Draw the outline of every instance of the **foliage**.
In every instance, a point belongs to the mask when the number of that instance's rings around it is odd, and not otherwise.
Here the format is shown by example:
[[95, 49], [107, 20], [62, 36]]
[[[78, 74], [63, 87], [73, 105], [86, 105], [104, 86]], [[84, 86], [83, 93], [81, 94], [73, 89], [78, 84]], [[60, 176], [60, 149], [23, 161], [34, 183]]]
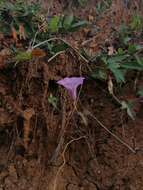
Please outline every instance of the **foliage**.
[[33, 33], [35, 30], [34, 21], [35, 15], [37, 15], [40, 10], [40, 8], [39, 4], [36, 3], [28, 4], [25, 2], [21, 0], [16, 0], [15, 3], [12, 3], [8, 1], [5, 1], [0, 4], [0, 24], [2, 32], [6, 33], [7, 34], [11, 31], [11, 27], [14, 27], [17, 31], [20, 24], [24, 24], [24, 27], [27, 33], [28, 34]]
[[138, 71], [142, 71], [143, 69], [143, 57], [139, 55], [138, 56], [138, 51], [142, 50], [143, 48], [143, 47], [135, 45], [129, 45], [127, 50], [123, 50], [122, 48], [118, 49], [116, 53], [111, 56], [104, 54], [99, 55], [96, 59], [96, 62], [100, 62], [101, 64], [92, 75], [95, 79], [96, 78], [103, 80], [106, 80], [108, 76], [109, 73], [112, 73], [118, 83], [124, 82], [125, 84], [125, 75], [128, 71], [133, 70]]
[[96, 11], [97, 15], [100, 15], [101, 14], [107, 9], [111, 6], [112, 0], [105, 0], [107, 1], [102, 0], [98, 2], [97, 1]]
[[122, 101], [121, 103], [122, 107], [120, 108], [127, 111], [127, 113], [132, 120], [135, 120], [135, 115], [136, 115], [133, 108], [134, 108], [134, 106], [133, 102], [129, 101]]
[[23, 51], [20, 51], [16, 52], [15, 58], [14, 58], [16, 62], [16, 64], [20, 62], [27, 61], [31, 60], [32, 59], [32, 55], [30, 51], [29, 52]]
[[[17, 0], [13, 3], [8, 1], [1, 1], [0, 4], [0, 32], [1, 32], [5, 35], [11, 35], [12, 33], [13, 38], [17, 43], [18, 39], [23, 39], [28, 41], [32, 39], [35, 41], [31, 41], [31, 45], [37, 44], [44, 40], [54, 36], [58, 34], [63, 34], [71, 32], [73, 32], [81, 27], [85, 26], [87, 23], [86, 21], [82, 21], [77, 18], [72, 14], [47, 16], [46, 13], [42, 13], [40, 5], [37, 3], [28, 3], [22, 0]], [[68, 48], [68, 46], [64, 43], [58, 43], [50, 42], [52, 43], [47, 43], [46, 50], [48, 50], [49, 54], [49, 55], [53, 55]], [[24, 50], [23, 51], [15, 50], [14, 60], [16, 61], [16, 64], [20, 62], [31, 60], [32, 58], [31, 52], [29, 50], [28, 52]]]
[[51, 94], [50, 94], [48, 98], [49, 105], [50, 103], [52, 105], [54, 109], [57, 109], [57, 105], [58, 101], [57, 97], [56, 97]]
[[77, 8], [81, 7], [85, 7], [88, 1], [89, 0], [70, 0], [70, 4], [69, 2], [66, 3], [71, 5], [69, 6], [75, 6]]
[[[107, 80], [109, 74], [112, 73], [118, 83], [124, 82], [125, 84], [125, 75], [131, 70], [138, 71], [142, 71], [143, 69], [143, 56], [142, 51], [143, 53], [143, 46], [138, 44], [132, 40], [135, 39], [134, 32], [135, 31], [131, 31], [131, 29], [124, 25], [123, 24], [120, 28], [119, 34], [116, 34], [116, 36], [118, 35], [119, 36], [116, 40], [120, 46], [117, 46], [116, 49], [113, 47], [107, 47], [109, 48], [108, 51], [101, 52], [99, 56], [98, 54], [94, 59], [94, 62], [98, 65], [99, 65], [95, 72], [91, 75], [95, 78], [101, 79], [103, 80]], [[112, 50], [110, 54], [109, 49], [111, 49]]]
[[[119, 84], [126, 83], [127, 75], [133, 71], [138, 73], [143, 71], [143, 46], [132, 40], [133, 39], [135, 39], [133, 32], [127, 30], [123, 30], [119, 36], [123, 38], [119, 38], [119, 45], [121, 45], [121, 47], [116, 46], [116, 50], [114, 47], [110, 47], [107, 51], [102, 52], [94, 58], [93, 57], [93, 62], [95, 66], [95, 70], [92, 72], [91, 76], [95, 79], [101, 80], [106, 82], [107, 81], [108, 83], [108, 89], [113, 98], [121, 105], [121, 109], [126, 110], [126, 111], [130, 118], [134, 120], [136, 114], [134, 110], [134, 106], [135, 102], [133, 101], [128, 100], [124, 101], [120, 101], [114, 94], [113, 89], [113, 82], [110, 87], [108, 82], [112, 79], [114, 81], [115, 78], [117, 84]], [[139, 90], [138, 88], [137, 96], [142, 97], [143, 95], [143, 90], [141, 87]], [[113, 51], [109, 52], [109, 50], [110, 49]], [[114, 86], [117, 88], [118, 86], [119, 85]]]
[[140, 97], [143, 97], [143, 86], [141, 89], [140, 87], [137, 93]]
[[[93, 72], [91, 76], [95, 79], [101, 80], [104, 81], [108, 81], [111, 75], [113, 75], [116, 80], [117, 83], [126, 83], [126, 74], [127, 74], [131, 71], [139, 71], [137, 72], [143, 71], [143, 57], [139, 56], [137, 52], [142, 49], [141, 46], [138, 51], [138, 48], [137, 47], [133, 45], [129, 45], [127, 50], [126, 51], [122, 49], [122, 52], [120, 48], [120, 50], [116, 52], [116, 54], [111, 56], [107, 55], [101, 55], [96, 58], [96, 60], [95, 65], [96, 63], [100, 63], [100, 65], [96, 68], [95, 72]], [[121, 106], [122, 109], [127, 111], [127, 113], [131, 119], [135, 120], [134, 103], [135, 102], [127, 101], [121, 101], [117, 99], [113, 92], [113, 85], [112, 83], [112, 88], [109, 90], [113, 93], [110, 93], [113, 97]], [[141, 89], [139, 89], [137, 93], [141, 98], [143, 95], [143, 90]]]
[[19, 34], [19, 27], [22, 26], [26, 34], [26, 37], [30, 39], [34, 37], [36, 33], [36, 40], [39, 41], [43, 40], [53, 34], [58, 33], [72, 32], [83, 26], [85, 26], [86, 22], [82, 21], [75, 17], [71, 14], [67, 15], [59, 15], [49, 16], [47, 17], [46, 13], [42, 13], [40, 5], [37, 3], [27, 3], [24, 1], [20, 0], [16, 0], [15, 3], [10, 2], [8, 1], [4, 1], [0, 3], [0, 31], [3, 33], [8, 35], [12, 33], [13, 28], [15, 33]]
[[[0, 29], [3, 33], [8, 35], [13, 32], [13, 36], [17, 41], [17, 33], [20, 37], [22, 31], [22, 36], [24, 40], [34, 39], [32, 46], [34, 47], [35, 43], [39, 45], [41, 41], [52, 38], [51, 39], [55, 36], [72, 32], [88, 24], [86, 21], [81, 20], [77, 18], [71, 13], [65, 15], [61, 14], [57, 15], [46, 15], [46, 13], [41, 13], [41, 9], [39, 4], [35, 3], [27, 3], [22, 0], [17, 0], [13, 3], [8, 1], [0, 1]], [[138, 15], [134, 15], [131, 20], [129, 26], [122, 25], [119, 32], [118, 37], [118, 43], [117, 47], [111, 47], [113, 50], [113, 52], [105, 51], [102, 52], [93, 59], [93, 63], [96, 69], [92, 71], [91, 76], [95, 79], [109, 82], [109, 78], [114, 82], [116, 81], [117, 84], [126, 83], [126, 77], [129, 72], [132, 71], [138, 72], [143, 71], [143, 47], [133, 40], [136, 34], [139, 33], [141, 34], [143, 27], [143, 20], [142, 16]], [[57, 53], [67, 49], [69, 46], [67, 42], [67, 44], [63, 41], [59, 43], [52, 41], [48, 41], [44, 50], [42, 49], [36, 51], [41, 53], [39, 55], [45, 56], [45, 49], [48, 50], [48, 57], [54, 57]], [[58, 84], [62, 85], [67, 88], [71, 96], [75, 99], [77, 98], [76, 90], [79, 85], [83, 83], [83, 79], [71, 78], [70, 79], [66, 77], [66, 78], [61, 81], [58, 81]], [[19, 50], [15, 50], [14, 60], [16, 64], [20, 62], [29, 61], [35, 56], [34, 50], [31, 47], [31, 51]], [[125, 109], [130, 117], [134, 120], [134, 115], [132, 102], [126, 101], [121, 101], [120, 103], [123, 109]], [[96, 8], [97, 14], [101, 13], [111, 6], [112, 0], [106, 1], [99, 1]], [[55, 108], [57, 108], [57, 98], [51, 94], [48, 98], [48, 102]], [[75, 2], [80, 6], [84, 6], [87, 1], [85, 0], [79, 0]], [[143, 90], [139, 88], [138, 92], [138, 96], [143, 97]], [[110, 89], [111, 94], [116, 98], [113, 91], [113, 84]], [[65, 79], [68, 80], [68, 86], [66, 82], [65, 84]], [[76, 80], [76, 82], [72, 79]]]
[[87, 2], [87, 0], [77, 0], [77, 1], [80, 6], [85, 6]]
[[137, 38], [137, 36], [140, 37], [138, 36], [142, 37], [141, 34], [142, 36], [143, 28], [143, 16], [136, 14], [134, 15], [133, 15], [129, 24], [130, 25], [126, 25], [123, 23], [120, 27], [118, 34], [114, 34], [119, 36], [119, 42], [120, 46], [124, 46], [129, 44], [132, 40]]
[[143, 16], [136, 14], [134, 15], [133, 16], [130, 24], [130, 28], [134, 31], [142, 31], [143, 29]]
[[85, 26], [88, 23], [85, 21], [81, 21], [73, 16], [73, 14], [70, 14], [68, 15], [61, 16], [61, 15], [58, 16], [56, 15], [50, 18], [48, 25], [48, 28], [51, 33], [53, 33], [60, 32], [58, 33], [72, 32], [76, 30], [81, 27]]

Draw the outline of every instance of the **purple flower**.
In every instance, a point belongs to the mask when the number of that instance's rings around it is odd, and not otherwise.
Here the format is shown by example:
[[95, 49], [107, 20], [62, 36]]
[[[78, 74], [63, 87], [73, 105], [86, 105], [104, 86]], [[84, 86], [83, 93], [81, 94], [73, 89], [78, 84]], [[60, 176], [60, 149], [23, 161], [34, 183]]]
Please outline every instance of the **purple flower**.
[[74, 100], [77, 98], [77, 87], [80, 85], [82, 85], [85, 78], [83, 77], [69, 77], [71, 78], [67, 77], [63, 79], [62, 79], [57, 82], [58, 84], [64, 86], [68, 91], [71, 96]]

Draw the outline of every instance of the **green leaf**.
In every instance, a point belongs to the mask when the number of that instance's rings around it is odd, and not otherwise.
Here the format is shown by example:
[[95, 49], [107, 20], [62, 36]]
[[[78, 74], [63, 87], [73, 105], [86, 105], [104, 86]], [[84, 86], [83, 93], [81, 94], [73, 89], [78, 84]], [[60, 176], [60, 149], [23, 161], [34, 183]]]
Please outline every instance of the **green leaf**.
[[127, 36], [127, 38], [126, 36], [123, 40], [123, 42], [125, 45], [129, 45], [128, 44], [131, 39], [131, 38]]
[[108, 59], [107, 62], [108, 63], [107, 68], [110, 69], [113, 74], [115, 78], [118, 83], [121, 82], [125, 82], [124, 73], [124, 71], [120, 69], [120, 63], [115, 61], [116, 59], [118, 61], [124, 59], [124, 56], [117, 56], [115, 57], [112, 58], [114, 59], [110, 58]]
[[97, 69], [94, 73], [93, 72], [91, 76], [95, 79], [104, 80], [104, 82], [107, 78], [107, 72], [105, 70]]
[[71, 25], [71, 29], [74, 29], [85, 26], [86, 24], [87, 26], [87, 21], [79, 21], [77, 22], [76, 22]]
[[48, 98], [48, 102], [55, 108], [53, 109], [57, 109], [57, 105], [58, 101], [57, 97], [56, 97], [51, 94], [50, 95]]
[[128, 55], [118, 55], [114, 56], [110, 57], [112, 58], [108, 58], [108, 60], [107, 60], [109, 64], [112, 63], [121, 62], [128, 58], [130, 56]]
[[118, 48], [117, 53], [118, 51], [118, 55], [123, 55], [124, 54], [124, 50], [122, 48]]
[[58, 32], [59, 28], [59, 26], [60, 16], [55, 16], [51, 18], [49, 24], [49, 28], [50, 32], [54, 33]]
[[66, 49], [70, 47], [66, 44], [64, 43], [60, 43], [58, 44], [53, 45], [52, 50], [51, 48], [51, 52], [55, 53], [54, 54], [58, 52], [66, 50]]
[[131, 29], [137, 31], [141, 31], [143, 28], [143, 16], [139, 15], [134, 15], [132, 18], [132, 20], [130, 24]]
[[103, 56], [102, 55], [101, 60], [102, 62], [107, 65], [108, 64], [107, 57]]
[[69, 29], [71, 26], [74, 19], [73, 14], [69, 15], [68, 15], [64, 17], [63, 22], [63, 26], [65, 29]]
[[112, 71], [115, 77], [117, 82], [119, 83], [120, 82], [125, 82], [124, 72], [122, 70], [116, 69], [112, 69]]
[[112, 63], [108, 63], [107, 67], [110, 69], [114, 69], [115, 67], [115, 69], [120, 68], [120, 63], [116, 62], [110, 62]]
[[139, 65], [143, 66], [143, 58], [141, 58], [137, 55], [135, 55], [135, 57]]
[[28, 52], [24, 51], [22, 52], [17, 52], [17, 53], [14, 59], [17, 63], [19, 62], [28, 61], [32, 59], [32, 55], [31, 52]]
[[131, 54], [135, 53], [137, 50], [135, 45], [134, 44], [130, 44], [128, 47], [128, 53]]
[[128, 52], [129, 54], [133, 54], [140, 50], [142, 50], [143, 48], [141, 45], [134, 44], [130, 44], [128, 47]]
[[85, 5], [87, 2], [87, 0], [78, 0], [78, 2], [80, 5], [81, 6], [85, 6]]
[[110, 69], [114, 75], [117, 82], [117, 83], [124, 82], [125, 82], [125, 79], [123, 70], [116, 68], [110, 68]]
[[135, 70], [142, 71], [143, 69], [143, 65], [140, 65], [136, 62], [131, 62], [129, 63], [125, 63], [121, 65], [122, 68], [131, 70]]
[[133, 109], [133, 103], [124, 101], [122, 101], [121, 104], [122, 108], [121, 106], [121, 109], [125, 109], [127, 112], [127, 113], [132, 120], [135, 120], [135, 113]]
[[143, 88], [141, 89], [139, 89], [137, 93], [140, 97], [143, 97]]

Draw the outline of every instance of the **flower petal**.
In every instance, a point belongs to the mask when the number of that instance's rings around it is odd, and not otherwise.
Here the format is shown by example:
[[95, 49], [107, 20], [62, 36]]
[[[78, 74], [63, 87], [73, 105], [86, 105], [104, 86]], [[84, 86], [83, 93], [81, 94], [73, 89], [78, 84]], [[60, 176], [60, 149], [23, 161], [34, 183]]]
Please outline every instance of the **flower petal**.
[[71, 95], [73, 99], [76, 99], [77, 97], [77, 87], [80, 85], [82, 85], [85, 78], [83, 77], [67, 77], [63, 79], [62, 79], [57, 82], [58, 84], [63, 86], [68, 90], [70, 95]]

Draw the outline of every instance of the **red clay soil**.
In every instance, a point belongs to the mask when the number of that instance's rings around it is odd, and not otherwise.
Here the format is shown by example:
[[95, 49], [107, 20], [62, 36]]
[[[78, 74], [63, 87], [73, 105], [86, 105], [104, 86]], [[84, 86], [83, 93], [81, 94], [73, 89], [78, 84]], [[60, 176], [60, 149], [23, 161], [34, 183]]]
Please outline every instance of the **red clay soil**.
[[[136, 118], [133, 122], [108, 93], [107, 86], [104, 82], [94, 81], [86, 77], [85, 83], [80, 91], [80, 98], [76, 106], [63, 88], [57, 85], [56, 81], [67, 76], [88, 76], [90, 66], [78, 57], [73, 50], [69, 50], [64, 54], [57, 57], [49, 64], [43, 58], [19, 64], [14, 68], [6, 64], [11, 59], [8, 51], [2, 55], [2, 50], [8, 48], [11, 43], [13, 43], [12, 39], [4, 39], [1, 36], [1, 49], [0, 53], [1, 57], [0, 64], [0, 190], [143, 190], [143, 126], [143, 105], [136, 103]], [[129, 10], [125, 12], [123, 5], [117, 6], [114, 10], [115, 3], [119, 3], [119, 1], [113, 1], [112, 7], [103, 14], [97, 22], [97, 26], [101, 28], [99, 33], [93, 33], [91, 39], [86, 39], [90, 29], [85, 29], [78, 32], [78, 39], [77, 33], [65, 38], [77, 47], [82, 46], [81, 42], [89, 41], [83, 44], [92, 54], [96, 54], [107, 39], [112, 42], [112, 36], [110, 24], [117, 26], [121, 23], [121, 15], [116, 14], [122, 10], [122, 14], [132, 13]], [[90, 6], [82, 10], [78, 9], [76, 14], [84, 18], [90, 18], [94, 23], [95, 11], [95, 4], [94, 0]], [[134, 84], [134, 76], [131, 77], [125, 86], [120, 98], [125, 98], [129, 97], [134, 99], [134, 93], [132, 87]], [[58, 98], [58, 102], [56, 111], [48, 102], [48, 98], [51, 93]], [[141, 84], [143, 80], [143, 76], [140, 76], [137, 85]]]

